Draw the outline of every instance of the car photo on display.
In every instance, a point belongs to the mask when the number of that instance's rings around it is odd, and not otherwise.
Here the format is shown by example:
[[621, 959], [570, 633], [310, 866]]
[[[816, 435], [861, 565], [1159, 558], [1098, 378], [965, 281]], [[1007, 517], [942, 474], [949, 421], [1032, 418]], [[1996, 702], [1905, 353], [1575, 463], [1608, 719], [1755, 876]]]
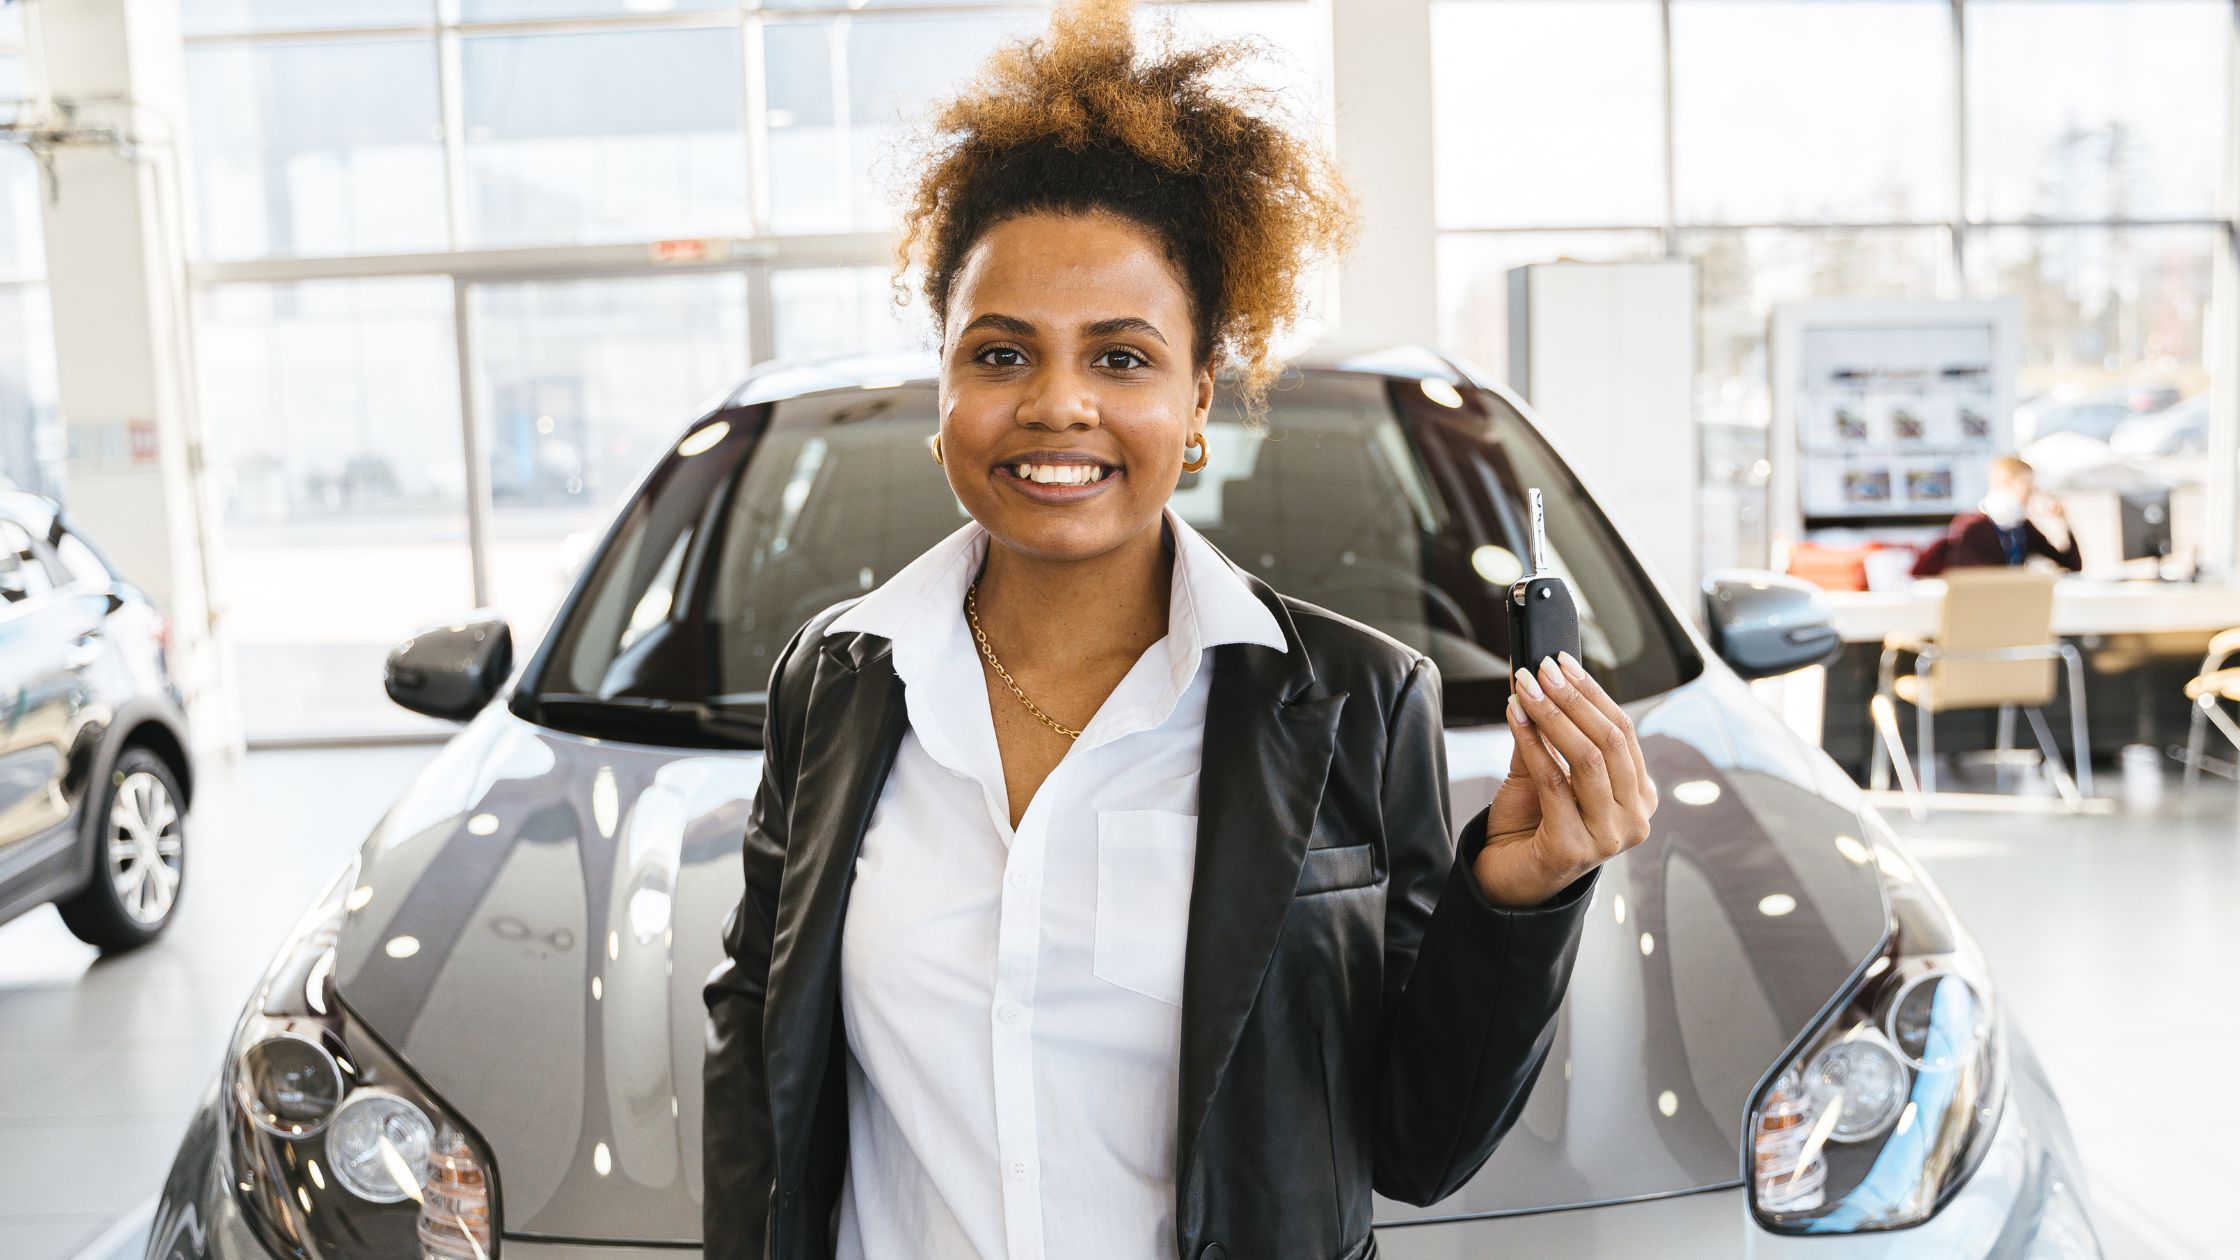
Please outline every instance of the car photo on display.
[[[1265, 432], [1220, 401], [1207, 431], [1220, 460], [1181, 479], [1172, 507], [1233, 561], [1284, 592], [1365, 622], [1430, 655], [1442, 677], [1455, 828], [1486, 802], [1509, 766], [1506, 592], [1528, 555], [1527, 490], [1544, 491], [1548, 564], [1575, 593], [1585, 665], [1627, 709], [1665, 800], [1649, 840], [1612, 862], [1599, 885], [1545, 1066], [1513, 1129], [1467, 1186], [1428, 1208], [1378, 1198], [1376, 1252], [1394, 1260], [1510, 1255], [1948, 1257], [2076, 1260], [2101, 1254], [2063, 1112], [1972, 937], [1912, 856], [1837, 765], [1752, 698], [1745, 683], [1825, 661], [1837, 644], [1816, 591], [1772, 574], [1730, 571], [1706, 581], [1702, 610], [1674, 608], [1515, 395], [1446, 356], [1405, 347], [1306, 355], [1272, 392]], [[388, 811], [271, 959], [177, 1153], [156, 1211], [149, 1260], [680, 1257], [700, 1245], [703, 982], [721, 959], [721, 922], [742, 895], [741, 840], [759, 778], [765, 691], [774, 661], [800, 625], [875, 586], [969, 520], [928, 455], [938, 420], [930, 354], [768, 366], [678, 432], [598, 541], [541, 643], [515, 645], [505, 622], [477, 612], [417, 634], [390, 654], [385, 685], [400, 705], [464, 725]]]

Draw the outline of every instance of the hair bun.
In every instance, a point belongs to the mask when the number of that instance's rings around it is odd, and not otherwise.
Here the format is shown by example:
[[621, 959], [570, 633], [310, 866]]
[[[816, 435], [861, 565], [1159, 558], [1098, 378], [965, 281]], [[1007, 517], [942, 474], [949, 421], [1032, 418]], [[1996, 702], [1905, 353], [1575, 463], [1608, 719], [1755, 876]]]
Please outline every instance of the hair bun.
[[1342, 255], [1356, 230], [1356, 204], [1333, 160], [1317, 145], [1285, 127], [1275, 102], [1234, 73], [1263, 51], [1263, 41], [1237, 37], [1185, 45], [1164, 35], [1148, 52], [1140, 48], [1129, 0], [1072, 0], [1056, 10], [1046, 32], [999, 46], [957, 93], [935, 107], [909, 164], [910, 182], [896, 254], [896, 287], [914, 261], [922, 263], [934, 328], [943, 329], [952, 282], [965, 254], [987, 229], [1020, 213], [1105, 211], [1125, 216], [1157, 235], [1185, 278], [1196, 328], [1195, 361], [1237, 365], [1247, 408], [1257, 411], [1277, 369], [1270, 345], [1297, 322], [1306, 301], [1305, 278], [1317, 261]]

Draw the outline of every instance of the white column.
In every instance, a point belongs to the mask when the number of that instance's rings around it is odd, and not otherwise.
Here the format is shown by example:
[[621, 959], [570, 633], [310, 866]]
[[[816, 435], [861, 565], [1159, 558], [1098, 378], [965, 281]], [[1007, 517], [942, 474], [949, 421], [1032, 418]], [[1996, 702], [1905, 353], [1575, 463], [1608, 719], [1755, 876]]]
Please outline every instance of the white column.
[[1329, 23], [1336, 154], [1361, 202], [1362, 233], [1340, 276], [1334, 336], [1357, 342], [1435, 342], [1438, 332], [1434, 236], [1430, 0], [1325, 0]]
[[1702, 488], [1697, 477], [1670, 474], [1700, 465], [1700, 431], [1693, 418], [1692, 380], [1695, 367], [1696, 264], [1688, 259], [1606, 263], [1562, 262], [1534, 264], [1509, 271], [1510, 384], [1545, 417], [1563, 417], [1556, 433], [1561, 455], [1605, 508], [1672, 604], [1691, 616], [1702, 605], [1698, 584], [1704, 553], [1733, 554], [1732, 540], [1714, 549], [1706, 543]]
[[[201, 751], [233, 750], [240, 744], [232, 690], [214, 646], [205, 564], [210, 516], [201, 500], [182, 213], [183, 69], [177, 0], [70, 0], [25, 5], [27, 50], [54, 100], [76, 105], [74, 139], [53, 151], [53, 182], [42, 206], [59, 385], [59, 413], [67, 444], [65, 506], [132, 581], [165, 607], [173, 626], [173, 673], [188, 697], [194, 742]], [[124, 138], [122, 145], [99, 138], [104, 129]]]
[[2227, 40], [2226, 140], [2220, 209], [2227, 226], [2214, 265], [2205, 352], [2212, 393], [2208, 435], [2204, 566], [2230, 577], [2240, 566], [2234, 562], [2240, 551], [2240, 451], [2240, 308], [2240, 233], [2233, 228], [2233, 220], [2240, 217], [2240, 4], [2234, 5]]

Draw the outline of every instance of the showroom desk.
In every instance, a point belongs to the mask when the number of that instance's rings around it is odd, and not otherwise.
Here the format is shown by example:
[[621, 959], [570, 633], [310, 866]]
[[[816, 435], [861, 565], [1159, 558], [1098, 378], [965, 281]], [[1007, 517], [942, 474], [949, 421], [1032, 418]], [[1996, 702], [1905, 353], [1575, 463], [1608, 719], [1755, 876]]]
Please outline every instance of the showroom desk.
[[[2136, 742], [2164, 748], [2184, 741], [2189, 712], [2182, 690], [2214, 633], [2240, 624], [2240, 587], [2225, 583], [2128, 582], [2069, 577], [2057, 583], [2053, 619], [2055, 633], [2076, 643], [2085, 659], [2090, 743], [2096, 758], [2112, 758], [2122, 746]], [[1844, 650], [1822, 670], [1797, 676], [1797, 687], [1766, 694], [1802, 734], [1816, 734], [1828, 753], [1862, 782], [1872, 742], [1866, 704], [1874, 688], [1881, 643], [1887, 633], [1931, 634], [1937, 626], [1943, 583], [1923, 580], [1899, 591], [1831, 592], [1827, 597]], [[1995, 741], [1993, 710], [1951, 712], [1937, 718], [1938, 748], [1952, 752], [1991, 747]], [[2067, 755], [2067, 697], [2064, 693], [2046, 712]], [[1909, 709], [1899, 724], [1910, 746], [1913, 726]]]
[[[2057, 634], [2067, 637], [2149, 633], [2211, 633], [2240, 624], [2240, 588], [2221, 583], [2124, 582], [2068, 577], [2056, 583], [2053, 626]], [[1839, 636], [1847, 643], [1880, 643], [1889, 632], [1926, 635], [1935, 631], [1944, 585], [1939, 579], [1923, 579], [1900, 591], [1830, 592], [1827, 596]]]

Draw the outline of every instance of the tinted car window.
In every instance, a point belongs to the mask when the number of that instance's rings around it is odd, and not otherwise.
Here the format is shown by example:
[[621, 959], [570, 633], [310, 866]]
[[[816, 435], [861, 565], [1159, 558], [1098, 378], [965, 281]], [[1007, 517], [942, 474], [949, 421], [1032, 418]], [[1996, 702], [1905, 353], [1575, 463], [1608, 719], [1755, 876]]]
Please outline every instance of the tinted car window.
[[[1698, 667], [1671, 615], [1591, 502], [1522, 418], [1492, 393], [1439, 391], [1444, 403], [1411, 380], [1314, 372], [1274, 394], [1267, 432], [1219, 419], [1208, 428], [1211, 462], [1200, 474], [1184, 474], [1172, 500], [1177, 512], [1227, 555], [1281, 591], [1369, 623], [1430, 654], [1441, 667], [1449, 724], [1497, 722], [1507, 697], [1505, 589], [1523, 570], [1528, 549], [1524, 489], [1545, 491], [1551, 567], [1570, 580], [1582, 612], [1582, 646], [1589, 665], [1622, 700], [1672, 688]], [[549, 696], [756, 710], [777, 655], [800, 624], [833, 603], [870, 590], [969, 519], [926, 449], [937, 423], [932, 385], [826, 392], [720, 415], [693, 430], [632, 503], [559, 627], [536, 691]]]

